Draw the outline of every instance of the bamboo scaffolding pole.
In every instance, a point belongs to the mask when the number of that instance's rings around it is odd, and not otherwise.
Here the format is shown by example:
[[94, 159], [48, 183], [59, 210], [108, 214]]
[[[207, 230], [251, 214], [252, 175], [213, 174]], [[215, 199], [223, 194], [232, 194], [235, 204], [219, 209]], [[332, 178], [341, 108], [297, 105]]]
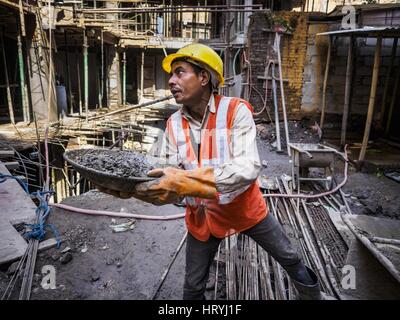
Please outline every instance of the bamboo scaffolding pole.
[[[333, 295], [332, 289], [331, 288], [330, 283], [327, 278], [324, 268], [314, 244], [306, 228], [305, 227], [306, 225], [301, 217], [296, 204], [292, 198], [288, 200], [291, 204], [293, 209], [294, 215], [297, 221], [300, 228], [301, 234], [302, 234], [307, 248], [311, 257], [315, 265], [322, 282], [321, 284], [325, 287], [328, 292], [328, 294]], [[281, 179], [284, 188], [288, 194], [291, 194], [288, 183], [285, 179]]]
[[327, 85], [329, 73], [330, 64], [332, 47], [332, 39], [330, 35], [328, 38], [328, 47], [326, 64], [325, 69], [323, 84], [322, 101], [322, 106], [320, 122], [320, 127], [322, 131], [323, 127], [325, 119], [326, 101], [326, 97]]
[[367, 247], [372, 254], [388, 271], [399, 283], [400, 281], [400, 272], [387, 257], [383, 255], [369, 239], [360, 232], [357, 229], [346, 214], [341, 214], [342, 219], [343, 221], [350, 229], [361, 243]]
[[75, 45], [75, 55], [77, 70], [77, 83], [78, 89], [79, 107], [79, 115], [82, 115], [83, 111], [82, 104], [81, 83], [80, 62], [79, 56]]
[[390, 131], [393, 113], [394, 108], [397, 96], [398, 96], [398, 90], [400, 82], [400, 67], [398, 67], [396, 78], [393, 91], [390, 105], [388, 113], [387, 123], [386, 124], [385, 135], [388, 136]]
[[103, 29], [101, 29], [101, 48], [100, 52], [101, 56], [101, 76], [100, 78], [101, 82], [100, 87], [100, 91], [99, 98], [100, 108], [102, 108], [104, 93], [104, 38]]
[[368, 108], [366, 124], [365, 125], [364, 135], [360, 152], [359, 157], [359, 162], [364, 160], [368, 143], [370, 131], [374, 113], [374, 109], [375, 103], [376, 93], [378, 78], [380, 64], [382, 39], [382, 38], [378, 36], [375, 51], [374, 62], [372, 78], [371, 85], [371, 89]]
[[3, 28], [2, 26], [0, 35], [1, 37], [1, 44], [2, 56], [4, 67], [4, 76], [5, 74], [6, 87], [7, 101], [9, 113], [11, 124], [15, 124], [13, 105], [10, 87], [8, 73], [7, 63], [5, 51], [5, 47], [4, 40], [5, 40], [4, 35], [4, 26]]
[[393, 66], [396, 55], [397, 48], [398, 42], [398, 38], [394, 38], [393, 40], [391, 56], [388, 72], [386, 73], [386, 77], [384, 87], [380, 113], [380, 119], [379, 123], [380, 127], [382, 127], [385, 115], [388, 91], [389, 87], [389, 84], [392, 73]]
[[89, 97], [88, 86], [88, 47], [86, 30], [84, 30], [83, 37], [83, 56], [84, 76], [84, 98], [85, 118], [86, 123], [88, 120], [88, 101]]
[[346, 143], [346, 133], [347, 129], [348, 119], [350, 104], [350, 95], [352, 83], [351, 83], [353, 71], [353, 60], [354, 42], [354, 38], [351, 36], [349, 39], [349, 43], [347, 59], [346, 76], [345, 85], [345, 89], [344, 106], [342, 119], [341, 138], [341, 146], [344, 146]]
[[21, 102], [23, 113], [23, 118], [25, 122], [29, 122], [30, 121], [29, 108], [27, 100], [27, 90], [25, 80], [25, 73], [24, 62], [22, 46], [22, 41], [21, 36], [19, 33], [17, 36], [18, 59], [19, 66], [20, 84], [21, 98]]
[[125, 48], [122, 54], [122, 67], [123, 71], [122, 74], [122, 104], [125, 108], [126, 104], [126, 61], [126, 51]]
[[281, 35], [277, 32], [274, 34], [276, 35], [277, 47], [278, 64], [279, 74], [280, 87], [281, 95], [281, 100], [283, 115], [284, 121], [285, 135], [288, 155], [291, 156], [291, 152], [289, 144], [290, 142], [288, 125], [287, 114], [285, 98], [283, 82], [282, 65], [281, 55], [280, 48], [280, 41]]
[[328, 278], [337, 297], [340, 297], [340, 290], [338, 287], [337, 282], [329, 265], [333, 259], [327, 250], [325, 245], [318, 236], [317, 232], [310, 214], [307, 207], [305, 200], [301, 200], [302, 206], [306, 217], [310, 226], [310, 228], [316, 241], [322, 257], [324, 261], [327, 274]]
[[66, 70], [67, 76], [68, 96], [69, 108], [71, 115], [73, 112], [72, 98], [71, 81], [70, 73], [69, 60], [68, 43], [67, 38], [68, 40], [67, 34], [67, 30], [64, 30], [64, 39], [65, 47], [64, 45], [65, 51], [65, 56]]

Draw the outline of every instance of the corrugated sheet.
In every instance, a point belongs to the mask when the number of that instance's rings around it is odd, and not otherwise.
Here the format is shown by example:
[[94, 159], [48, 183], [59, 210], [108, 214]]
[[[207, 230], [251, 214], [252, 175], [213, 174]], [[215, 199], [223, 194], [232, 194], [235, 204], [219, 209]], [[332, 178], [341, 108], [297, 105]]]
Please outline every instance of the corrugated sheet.
[[374, 37], [379, 35], [386, 36], [395, 36], [400, 37], [400, 26], [387, 26], [383, 27], [365, 27], [356, 29], [338, 30], [320, 33], [317, 34], [317, 36], [327, 35], [346, 36], [354, 35], [367, 36], [374, 36]]

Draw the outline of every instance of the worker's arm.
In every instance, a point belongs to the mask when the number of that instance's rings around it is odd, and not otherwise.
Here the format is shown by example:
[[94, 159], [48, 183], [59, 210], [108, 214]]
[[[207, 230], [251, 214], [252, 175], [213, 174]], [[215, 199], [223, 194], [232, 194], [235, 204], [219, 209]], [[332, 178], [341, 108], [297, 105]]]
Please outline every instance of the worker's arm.
[[[143, 201], [152, 203], [156, 205], [161, 205], [171, 203], [177, 203], [181, 202], [183, 198], [172, 192], [163, 192], [147, 190], [143, 191], [145, 187], [149, 188], [153, 185], [158, 183], [159, 179], [157, 179], [153, 182], [143, 183], [138, 185], [138, 192], [121, 192], [109, 189], [99, 186], [94, 186], [101, 192], [106, 193], [122, 199], [134, 197]], [[176, 146], [170, 139], [166, 131], [159, 141], [159, 145], [153, 150], [152, 155], [161, 158], [168, 165], [175, 167], [179, 165], [178, 154]], [[156, 169], [150, 172], [149, 176], [157, 177], [161, 177], [160, 169]]]
[[227, 193], [235, 191], [254, 182], [257, 178], [261, 169], [261, 165], [256, 142], [256, 128], [251, 111], [242, 103], [238, 105], [238, 106], [231, 130], [231, 138], [230, 147], [232, 154], [231, 160], [214, 169], [214, 175], [218, 192], [223, 193]]
[[171, 139], [168, 133], [170, 129], [170, 119], [167, 123], [167, 127], [163, 137], [159, 156], [168, 162], [166, 163], [174, 167], [168, 167], [164, 169], [156, 169], [149, 172], [147, 175], [160, 178], [153, 181], [143, 183], [136, 185], [136, 191], [137, 195], [146, 197], [151, 199], [153, 203], [159, 204], [183, 201], [184, 197], [188, 196], [214, 199], [216, 196], [215, 180], [212, 168], [202, 168], [191, 170], [187, 170], [177, 169], [176, 167], [182, 165], [178, 152], [176, 144]]
[[[217, 168], [201, 168], [190, 170], [183, 170], [171, 168], [161, 169], [157, 169], [151, 172], [150, 175], [161, 176], [160, 179], [150, 182], [139, 184], [136, 189], [139, 195], [145, 196], [156, 199], [159, 201], [166, 201], [172, 197], [181, 196], [186, 196], [213, 199], [217, 199], [217, 191], [222, 194], [232, 192], [250, 184], [257, 178], [261, 168], [260, 161], [256, 144], [256, 128], [251, 111], [243, 104], [239, 104], [232, 126], [230, 147], [232, 154], [231, 160]], [[164, 140], [170, 153], [173, 149], [173, 145], [168, 140]]]

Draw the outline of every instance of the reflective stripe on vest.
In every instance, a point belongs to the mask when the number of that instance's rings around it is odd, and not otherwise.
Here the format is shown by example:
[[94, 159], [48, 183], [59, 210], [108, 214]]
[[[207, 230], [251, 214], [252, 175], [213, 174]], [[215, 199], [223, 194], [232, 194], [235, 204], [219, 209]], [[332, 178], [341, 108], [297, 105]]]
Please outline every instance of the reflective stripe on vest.
[[[215, 168], [227, 162], [231, 159], [231, 152], [229, 144], [229, 132], [230, 128], [227, 128], [228, 122], [228, 113], [234, 111], [234, 108], [229, 109], [231, 102], [237, 102], [238, 105], [242, 101], [229, 97], [222, 97], [219, 103], [216, 107], [216, 117], [215, 128], [202, 129], [205, 130], [214, 130], [215, 135], [216, 149], [217, 155], [208, 152], [206, 155], [210, 158], [203, 158], [204, 152], [200, 152], [201, 167], [211, 167]], [[180, 110], [174, 113], [171, 117], [172, 132], [176, 142], [179, 156], [186, 170], [196, 169], [200, 166], [192, 149], [192, 146], [190, 142], [190, 134], [187, 120], [183, 118]], [[236, 197], [247, 190], [251, 186], [248, 185], [229, 193], [219, 194], [219, 199], [218, 203], [223, 204], [229, 203]], [[187, 198], [187, 204], [192, 205], [200, 204], [195, 198]], [[207, 140], [205, 142], [201, 141], [203, 147], [208, 151], [210, 147]], [[202, 139], [206, 135], [202, 134]]]

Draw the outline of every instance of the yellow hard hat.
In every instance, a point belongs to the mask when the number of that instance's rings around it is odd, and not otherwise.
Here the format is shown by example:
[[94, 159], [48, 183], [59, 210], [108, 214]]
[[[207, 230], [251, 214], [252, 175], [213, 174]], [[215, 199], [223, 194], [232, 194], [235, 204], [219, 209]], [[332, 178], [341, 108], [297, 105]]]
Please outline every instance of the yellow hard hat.
[[183, 47], [173, 54], [169, 55], [163, 59], [162, 64], [163, 69], [168, 73], [171, 73], [171, 65], [174, 60], [180, 58], [188, 58], [206, 66], [207, 66], [216, 73], [218, 80], [218, 85], [221, 86], [224, 84], [223, 67], [223, 62], [219, 55], [215, 51], [209, 47], [203, 44], [197, 43], [193, 43]]

